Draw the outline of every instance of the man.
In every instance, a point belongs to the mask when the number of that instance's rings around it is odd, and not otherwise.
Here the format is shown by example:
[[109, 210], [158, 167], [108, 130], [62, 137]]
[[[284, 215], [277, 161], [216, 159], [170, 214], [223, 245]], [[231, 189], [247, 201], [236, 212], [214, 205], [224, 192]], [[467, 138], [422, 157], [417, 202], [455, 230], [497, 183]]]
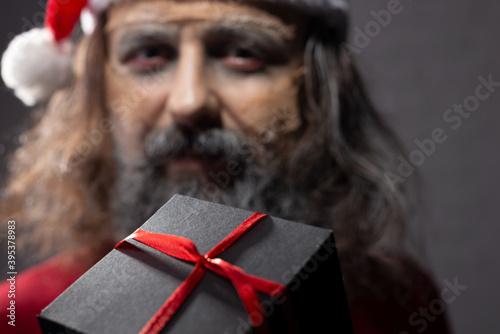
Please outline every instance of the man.
[[[447, 332], [445, 315], [422, 317], [421, 310], [438, 297], [430, 278], [397, 247], [404, 230], [404, 202], [402, 192], [388, 175], [391, 152], [398, 146], [371, 105], [350, 56], [344, 46], [346, 26], [346, 2], [333, 0], [320, 2], [297, 1], [131, 0], [127, 1], [49, 1], [48, 9], [49, 38], [46, 30], [34, 32], [22, 41], [13, 41], [3, 60], [3, 78], [25, 102], [45, 106], [34, 127], [23, 135], [23, 141], [14, 158], [10, 178], [3, 195], [2, 219], [19, 221], [18, 237], [48, 252], [61, 251], [59, 255], [17, 276], [17, 327], [2, 327], [12, 333], [35, 333], [37, 329], [35, 315], [127, 234], [131, 233], [175, 193], [179, 193], [333, 229], [336, 234], [355, 333]], [[71, 49], [66, 39], [83, 7], [93, 13], [91, 25], [85, 18], [84, 30], [93, 32], [82, 38], [70, 61], [58, 57]], [[37, 69], [29, 69], [27, 46], [44, 44], [34, 60]], [[2, 320], [8, 315], [6, 297], [9, 283], [0, 288]], [[54, 72], [40, 74], [40, 62]], [[15, 65], [21, 53], [24, 65]], [[61, 73], [64, 63], [73, 65]], [[40, 54], [49, 56], [41, 62]], [[44, 80], [34, 83], [34, 76]]]

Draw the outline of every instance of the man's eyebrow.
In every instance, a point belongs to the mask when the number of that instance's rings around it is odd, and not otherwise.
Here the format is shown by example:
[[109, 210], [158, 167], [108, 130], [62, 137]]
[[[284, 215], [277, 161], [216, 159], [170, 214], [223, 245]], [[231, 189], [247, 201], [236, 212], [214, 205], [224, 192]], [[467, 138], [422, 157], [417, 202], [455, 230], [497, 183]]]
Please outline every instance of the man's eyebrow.
[[[164, 25], [166, 24], [132, 24], [132, 25], [122, 27], [126, 29], [126, 33], [121, 38], [121, 40], [131, 40], [139, 38], [170, 38], [178, 36], [179, 32], [179, 26], [172, 24]], [[107, 33], [114, 33], [111, 31]]]
[[288, 52], [291, 44], [272, 29], [252, 28], [246, 25], [244, 29], [239, 25], [221, 25], [217, 24], [209, 27], [203, 32], [203, 36], [208, 52], [214, 55], [218, 55], [225, 50], [226, 43], [237, 43], [238, 46], [248, 50], [270, 63], [282, 63], [288, 60], [290, 52]]
[[[295, 36], [295, 26], [291, 24], [286, 24], [277, 20], [276, 18], [265, 15], [261, 16], [257, 16], [245, 14], [235, 14], [224, 17], [219, 16], [212, 20], [205, 15], [201, 14], [199, 16], [194, 13], [190, 19], [179, 19], [166, 17], [164, 18], [158, 18], [153, 22], [143, 22], [139, 21], [130, 23], [130, 27], [146, 25], [147, 26], [155, 27], [160, 31], [163, 29], [160, 27], [169, 27], [182, 26], [183, 22], [204, 21], [209, 24], [214, 24], [222, 26], [230, 27], [234, 29], [250, 29], [255, 30], [270, 31], [286, 40], [292, 40]], [[106, 26], [105, 30], [110, 33], [116, 29], [116, 24]]]
[[217, 39], [217, 37], [222, 38], [242, 38], [247, 39], [249, 38], [255, 41], [260, 41], [261, 43], [274, 44], [284, 46], [286, 42], [283, 37], [278, 34], [274, 30], [270, 29], [262, 29], [262, 27], [258, 27], [238, 24], [239, 25], [227, 24], [219, 24], [208, 27], [203, 34], [206, 39]]
[[179, 31], [175, 25], [160, 25], [154, 24], [152, 25], [131, 25], [118, 40], [116, 45], [119, 56], [129, 52], [131, 48], [152, 42], [164, 41], [166, 40], [175, 41], [179, 36]]
[[286, 40], [292, 40], [295, 36], [295, 30], [294, 26], [285, 24], [266, 17], [259, 17], [248, 15], [232, 15], [217, 21], [217, 25], [223, 29], [228, 30], [241, 30], [250, 29], [255, 31], [259, 31], [271, 33], [277, 37], [280, 37]]

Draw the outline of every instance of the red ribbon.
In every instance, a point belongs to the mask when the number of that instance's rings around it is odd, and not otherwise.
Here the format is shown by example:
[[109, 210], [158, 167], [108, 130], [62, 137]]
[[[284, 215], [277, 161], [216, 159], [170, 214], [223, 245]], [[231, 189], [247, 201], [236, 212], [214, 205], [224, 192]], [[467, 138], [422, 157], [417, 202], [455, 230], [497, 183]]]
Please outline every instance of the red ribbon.
[[141, 330], [140, 334], [159, 333], [173, 316], [200, 281], [207, 270], [229, 279], [233, 284], [247, 311], [254, 327], [260, 324], [254, 319], [253, 314], [258, 315], [259, 320], [264, 319], [264, 311], [256, 291], [262, 292], [272, 296], [282, 293], [286, 287], [281, 284], [245, 273], [242, 269], [216, 257], [235, 242], [252, 227], [268, 215], [258, 213], [254, 213], [204, 256], [199, 253], [194, 243], [186, 238], [170, 235], [149, 232], [139, 229], [131, 235], [119, 243], [115, 248], [119, 247], [125, 240], [134, 239], [175, 258], [196, 263], [195, 268], [188, 277], [173, 293], [156, 313]]

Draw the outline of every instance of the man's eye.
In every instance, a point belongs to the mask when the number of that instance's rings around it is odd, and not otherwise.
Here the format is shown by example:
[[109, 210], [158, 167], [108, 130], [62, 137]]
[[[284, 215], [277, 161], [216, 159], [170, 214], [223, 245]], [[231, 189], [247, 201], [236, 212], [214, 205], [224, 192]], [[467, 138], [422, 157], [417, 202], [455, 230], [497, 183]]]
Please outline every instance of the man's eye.
[[147, 71], [150, 70], [156, 70], [162, 67], [167, 63], [172, 60], [177, 56], [175, 50], [169, 46], [163, 45], [158, 45], [156, 46], [148, 46], [142, 47], [136, 50], [126, 57], [125, 62], [137, 70]]
[[233, 49], [229, 49], [222, 58], [223, 63], [229, 67], [238, 71], [247, 72], [255, 72], [262, 69], [264, 67], [265, 63], [260, 57], [250, 50], [242, 48], [235, 48]]

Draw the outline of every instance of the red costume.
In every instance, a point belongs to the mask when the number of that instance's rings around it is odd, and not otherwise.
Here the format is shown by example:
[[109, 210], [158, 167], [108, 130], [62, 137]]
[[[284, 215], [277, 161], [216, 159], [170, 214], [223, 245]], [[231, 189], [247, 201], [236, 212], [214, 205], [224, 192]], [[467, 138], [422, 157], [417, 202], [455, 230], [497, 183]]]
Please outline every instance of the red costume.
[[[429, 334], [444, 334], [449, 333], [445, 315], [429, 313], [428, 307], [432, 301], [440, 298], [431, 279], [411, 261], [405, 261], [403, 268], [417, 285], [409, 291], [402, 291], [381, 273], [376, 274], [372, 272], [370, 277], [378, 281], [372, 285], [382, 294], [382, 298], [376, 294], [365, 291], [360, 297], [350, 304], [351, 317], [356, 334], [410, 334], [422, 332]], [[48, 260], [17, 275], [15, 286], [15, 326], [8, 325], [9, 303], [8, 292], [11, 284], [5, 280], [0, 286], [0, 333], [23, 334], [41, 334], [36, 316], [53, 300], [87, 270], [91, 267], [66, 254], [62, 254]], [[407, 296], [408, 302], [402, 304], [398, 299], [403, 295]], [[334, 321], [332, 321], [332, 330], [334, 330]], [[413, 314], [412, 324], [409, 320]]]

